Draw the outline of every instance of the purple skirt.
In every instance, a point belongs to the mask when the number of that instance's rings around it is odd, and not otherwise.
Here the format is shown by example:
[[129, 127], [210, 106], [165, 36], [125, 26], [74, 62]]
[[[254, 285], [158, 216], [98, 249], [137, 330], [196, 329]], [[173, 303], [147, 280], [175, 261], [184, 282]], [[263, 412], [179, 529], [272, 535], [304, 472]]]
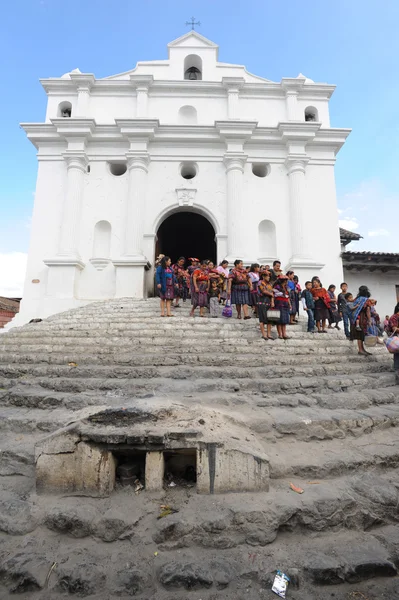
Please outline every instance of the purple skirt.
[[198, 292], [195, 291], [194, 286], [193, 287], [192, 297], [191, 301], [193, 308], [200, 307], [208, 307], [208, 293], [207, 289], [208, 285], [208, 282], [198, 282]]
[[235, 285], [233, 283], [231, 293], [231, 303], [238, 305], [251, 305], [250, 293], [249, 288], [247, 284]]
[[166, 290], [164, 294], [159, 289], [159, 295], [162, 301], [163, 300], [173, 300], [175, 297], [174, 289], [174, 285], [172, 284], [173, 285], [168, 285], [166, 286]]

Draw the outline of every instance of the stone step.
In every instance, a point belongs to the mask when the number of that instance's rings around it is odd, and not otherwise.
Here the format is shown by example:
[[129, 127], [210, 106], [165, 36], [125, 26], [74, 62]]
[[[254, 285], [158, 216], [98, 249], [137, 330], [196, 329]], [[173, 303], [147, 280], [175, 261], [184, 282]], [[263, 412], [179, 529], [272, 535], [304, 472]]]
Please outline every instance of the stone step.
[[[81, 338], [102, 336], [106, 338], [111, 336], [117, 337], [141, 339], [156, 338], [162, 338], [164, 343], [173, 338], [193, 340], [204, 338], [209, 339], [229, 339], [238, 341], [242, 339], [261, 339], [259, 327], [252, 327], [242, 331], [222, 328], [218, 329], [192, 328], [174, 328], [169, 330], [162, 328], [135, 328], [127, 323], [117, 327], [111, 326], [94, 325], [89, 329], [84, 329], [78, 325], [73, 328], [62, 328], [44, 329], [40, 331], [26, 330], [18, 334], [11, 333], [1, 336], [0, 340], [3, 345], [9, 342], [21, 342], [21, 340], [55, 338]], [[310, 334], [306, 332], [289, 330], [287, 334], [289, 339], [286, 341], [306, 341], [308, 345], [319, 344], [333, 344], [343, 345], [348, 344], [344, 336], [327, 333], [326, 335]], [[273, 337], [277, 341], [277, 335], [275, 331]]]
[[[44, 508], [42, 521], [24, 525], [29, 534], [30, 545], [18, 543], [18, 538], [10, 536], [3, 544], [0, 590], [4, 599], [23, 594], [33, 600], [61, 600], [66, 595], [84, 594], [100, 600], [135, 596], [160, 600], [198, 600], [256, 600], [273, 596], [271, 589], [277, 569], [287, 573], [291, 579], [286, 598], [316, 600], [334, 596], [335, 600], [397, 598], [399, 589], [397, 576], [398, 530], [391, 503], [394, 497], [392, 487], [384, 481], [385, 489], [377, 496], [373, 513], [373, 500], [354, 478], [335, 494], [331, 488], [309, 492], [308, 499], [286, 491], [282, 505], [260, 506], [261, 498], [255, 497], [245, 509], [238, 506], [236, 494], [217, 499], [212, 497], [212, 508], [207, 498], [191, 496], [189, 500], [196, 513], [187, 506], [187, 490], [172, 498], [180, 513], [157, 520], [159, 509], [158, 502], [148, 503], [145, 492], [134, 498], [135, 511], [122, 493], [115, 510], [103, 503], [93, 501], [82, 507], [82, 498], [56, 498]], [[28, 513], [33, 504], [16, 498], [9, 503]], [[381, 516], [383, 526], [365, 531], [366, 525]], [[337, 521], [341, 515], [348, 527], [337, 532]], [[132, 558], [131, 543], [140, 548], [140, 555]], [[280, 499], [285, 490], [282, 486], [275, 490]], [[304, 526], [311, 530], [311, 536], [303, 536]], [[4, 528], [12, 519], [4, 517]], [[38, 542], [44, 538], [50, 539], [49, 543]]]
[[48, 433], [66, 426], [70, 421], [74, 421], [74, 415], [79, 413], [71, 413], [64, 409], [56, 409], [52, 410], [48, 409], [25, 409], [13, 407], [0, 407], [0, 431], [17, 434], [30, 432], [39, 433], [37, 432]]
[[18, 378], [26, 376], [35, 377], [66, 377], [74, 379], [87, 378], [108, 378], [151, 379], [165, 378], [178, 381], [203, 379], [212, 380], [248, 380], [256, 381], [268, 378], [287, 378], [304, 376], [311, 377], [335, 375], [340, 376], [367, 373], [379, 373], [393, 370], [391, 362], [373, 360], [372, 357], [366, 357], [363, 362], [355, 362], [349, 361], [336, 364], [291, 364], [287, 365], [277, 364], [268, 364], [262, 367], [238, 366], [233, 367], [225, 366], [221, 369], [218, 365], [213, 367], [209, 366], [195, 366], [194, 368], [176, 371], [168, 366], [151, 366], [147, 367], [111, 364], [85, 365], [51, 364], [0, 364], [0, 377], [13, 378]]
[[121, 349], [115, 350], [108, 347], [97, 347], [93, 350], [93, 345], [86, 345], [71, 349], [67, 347], [53, 346], [45, 352], [42, 347], [42, 353], [27, 351], [21, 347], [19, 351], [0, 352], [0, 365], [25, 364], [39, 365], [43, 363], [54, 365], [66, 365], [71, 362], [75, 362], [79, 365], [114, 365], [147, 366], [185, 366], [193, 368], [200, 366], [229, 366], [236, 365], [251, 368], [270, 365], [272, 355], [273, 365], [293, 365], [297, 366], [328, 365], [335, 365], [338, 369], [350, 359], [351, 363], [362, 366], [367, 360], [367, 365], [383, 364], [390, 368], [392, 362], [387, 353], [376, 354], [368, 358], [347, 352], [341, 354], [321, 353], [306, 355], [302, 353], [296, 354], [278, 351], [274, 348], [262, 354], [250, 353], [229, 353], [223, 354], [205, 351], [194, 353], [177, 353], [162, 355], [152, 352], [148, 353], [127, 352]]
[[150, 379], [143, 378], [135, 379], [123, 377], [119, 372], [118, 377], [87, 377], [77, 377], [72, 373], [67, 376], [58, 376], [54, 377], [25, 375], [20, 379], [13, 379], [10, 371], [0, 382], [4, 389], [21, 381], [29, 385], [38, 385], [45, 389], [56, 391], [76, 393], [93, 391], [112, 392], [119, 394], [121, 398], [140, 398], [148, 395], [153, 396], [159, 393], [168, 395], [173, 394], [177, 397], [188, 394], [193, 397], [204, 393], [215, 392], [237, 393], [258, 392], [265, 394], [300, 394], [325, 393], [382, 389], [393, 386], [393, 373], [355, 373], [350, 375], [294, 376], [287, 377], [275, 376], [261, 379], [249, 378], [238, 379], [234, 378], [179, 379], [155, 377]]
[[300, 478], [304, 481], [323, 481], [330, 478], [334, 478], [353, 473], [357, 473], [361, 470], [371, 469], [373, 473], [384, 474], [387, 469], [396, 469], [399, 464], [399, 455], [398, 432], [396, 428], [377, 428], [367, 434], [352, 438], [315, 441], [307, 442], [294, 438], [290, 441], [285, 437], [275, 442], [269, 449], [270, 475], [271, 479], [289, 478], [293, 477]]
[[[334, 408], [330, 409], [322, 408], [317, 405], [310, 406], [278, 407], [266, 407], [262, 415], [254, 411], [252, 419], [248, 417], [247, 422], [253, 431], [265, 440], [270, 440], [291, 438], [302, 441], [341, 439], [355, 437], [370, 433], [376, 430], [388, 430], [399, 425], [399, 401], [396, 405], [392, 403], [355, 409]], [[397, 449], [399, 453], [399, 443]]]
[[[373, 406], [397, 404], [399, 400], [396, 386], [377, 389], [363, 389], [359, 391], [320, 393], [295, 393], [265, 393], [245, 391], [245, 394], [238, 392], [224, 392], [204, 393], [187, 396], [194, 399], [192, 401], [204, 405], [216, 407], [234, 406], [239, 405], [242, 413], [246, 404], [258, 412], [256, 419], [261, 421], [266, 411], [273, 407], [313, 407], [318, 406], [323, 409], [336, 410], [354, 410], [363, 409]], [[126, 401], [125, 395], [117, 393], [97, 390], [75, 393], [52, 391], [24, 380], [19, 383], [17, 379], [0, 391], [0, 406], [12, 406], [28, 408], [51, 409], [63, 406], [69, 410], [78, 410], [87, 406], [101, 405], [116, 406]], [[5, 382], [0, 381], [0, 385], [5, 386]]]

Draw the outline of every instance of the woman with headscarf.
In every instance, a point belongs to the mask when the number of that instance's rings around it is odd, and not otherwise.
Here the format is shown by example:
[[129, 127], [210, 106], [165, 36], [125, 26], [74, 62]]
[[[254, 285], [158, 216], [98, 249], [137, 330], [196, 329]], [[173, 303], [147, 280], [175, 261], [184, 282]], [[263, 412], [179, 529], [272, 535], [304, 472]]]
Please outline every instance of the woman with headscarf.
[[189, 288], [190, 278], [186, 269], [185, 268], [185, 257], [180, 257], [177, 261], [172, 267], [176, 280], [177, 284], [176, 289], [176, 299], [175, 308], [179, 308], [179, 300], [182, 299], [185, 303], [189, 295]]
[[192, 299], [192, 308], [190, 313], [190, 317], [194, 317], [195, 310], [198, 306], [200, 309], [200, 317], [204, 317], [204, 310], [208, 305], [208, 295], [210, 284], [210, 280], [208, 268], [208, 261], [203, 260], [199, 268], [194, 271], [192, 277], [192, 286], [193, 290]]
[[286, 334], [286, 326], [290, 321], [291, 304], [290, 295], [287, 284], [288, 279], [287, 275], [279, 274], [273, 286], [273, 289], [275, 298], [274, 302], [276, 310], [280, 310], [280, 320], [278, 324], [277, 323], [278, 338], [286, 340], [290, 338]]
[[237, 315], [237, 319], [241, 319], [241, 309], [243, 309], [244, 316], [244, 320], [251, 319], [251, 318], [248, 314], [248, 306], [250, 303], [250, 293], [252, 286], [247, 270], [243, 265], [243, 261], [238, 259], [234, 263], [234, 267], [229, 274], [228, 287], [228, 297], [231, 297], [231, 303], [236, 305]]
[[174, 317], [171, 313], [171, 307], [175, 294], [175, 287], [176, 281], [171, 265], [171, 258], [165, 255], [161, 260], [159, 265], [156, 270], [156, 282], [157, 288], [160, 298], [161, 317], [165, 317], [165, 304], [166, 306], [166, 317]]
[[367, 334], [367, 329], [371, 322], [371, 314], [370, 310], [371, 306], [370, 301], [370, 292], [366, 286], [360, 286], [358, 294], [353, 302], [349, 302], [351, 327], [350, 332], [350, 337], [351, 341], [357, 340], [358, 348], [358, 354], [365, 356], [371, 355], [371, 353], [367, 352], [364, 346], [365, 337]]
[[312, 284], [313, 286], [311, 291], [315, 304], [314, 312], [314, 316], [316, 323], [318, 333], [327, 333], [326, 328], [326, 321], [328, 320], [329, 316], [330, 297], [328, 294], [326, 289], [322, 287], [322, 285], [318, 277], [314, 277], [312, 280]]
[[337, 298], [335, 294], [336, 286], [332, 284], [328, 288], [327, 292], [330, 298], [329, 315], [329, 324], [328, 328], [331, 329], [333, 328], [333, 324], [335, 324], [335, 328], [340, 331], [339, 322], [342, 320], [339, 313], [337, 305]]

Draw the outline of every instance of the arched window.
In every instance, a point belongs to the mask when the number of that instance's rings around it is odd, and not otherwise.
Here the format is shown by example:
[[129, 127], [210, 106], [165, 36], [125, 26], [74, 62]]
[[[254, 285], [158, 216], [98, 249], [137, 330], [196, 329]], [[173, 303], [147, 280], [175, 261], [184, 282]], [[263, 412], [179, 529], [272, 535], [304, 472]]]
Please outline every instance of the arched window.
[[72, 116], [72, 106], [71, 102], [67, 101], [66, 101], [59, 103], [58, 108], [57, 115], [58, 117], [69, 118]]
[[269, 262], [276, 257], [277, 253], [276, 240], [276, 230], [274, 222], [268, 220], [264, 220], [260, 222], [258, 230], [259, 230], [259, 260], [262, 259], [262, 262]]
[[184, 61], [184, 79], [189, 80], [202, 80], [202, 59], [197, 55], [192, 54], [187, 56]]
[[181, 124], [197, 124], [197, 111], [194, 106], [186, 105], [180, 108], [178, 114], [178, 122]]
[[310, 106], [305, 109], [305, 121], [308, 122], [316, 122], [319, 120], [317, 108]]
[[103, 270], [110, 261], [111, 235], [111, 224], [107, 221], [103, 220], [96, 223], [94, 230], [93, 251], [93, 258], [89, 260], [97, 270]]

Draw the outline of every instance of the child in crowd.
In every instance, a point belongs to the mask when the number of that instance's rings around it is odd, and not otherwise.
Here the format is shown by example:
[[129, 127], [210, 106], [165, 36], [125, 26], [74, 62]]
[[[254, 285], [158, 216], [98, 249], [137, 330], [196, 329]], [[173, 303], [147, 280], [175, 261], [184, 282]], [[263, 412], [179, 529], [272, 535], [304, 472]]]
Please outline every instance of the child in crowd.
[[303, 307], [307, 314], [308, 318], [307, 333], [315, 333], [315, 327], [314, 312], [315, 304], [312, 293], [312, 282], [308, 280], [305, 284], [305, 288], [302, 293], [301, 298], [302, 303]]
[[218, 281], [214, 279], [210, 282], [209, 297], [209, 304], [210, 316], [213, 318], [217, 318], [219, 315], [218, 309], [220, 297], [220, 290], [218, 286]]
[[345, 335], [348, 340], [350, 337], [350, 328], [349, 315], [349, 311], [345, 297], [348, 292], [348, 284], [344, 281], [340, 286], [341, 291], [338, 297], [338, 311], [343, 320]]
[[[346, 295], [345, 293], [345, 299], [349, 310], [349, 314], [350, 314], [354, 311], [356, 307], [354, 303], [354, 299], [352, 294], [351, 293], [347, 293]], [[357, 318], [355, 322], [355, 327], [357, 331], [361, 331], [360, 322], [360, 318]]]

